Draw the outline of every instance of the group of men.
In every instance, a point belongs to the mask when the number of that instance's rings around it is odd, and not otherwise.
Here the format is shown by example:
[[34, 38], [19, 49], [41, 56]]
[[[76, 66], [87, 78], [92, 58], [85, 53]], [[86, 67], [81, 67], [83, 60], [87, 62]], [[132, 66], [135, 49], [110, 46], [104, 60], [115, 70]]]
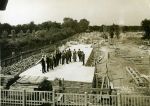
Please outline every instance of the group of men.
[[75, 49], [72, 51], [69, 49], [67, 50], [65, 50], [61, 52], [58, 50], [57, 49], [55, 53], [50, 55], [51, 56], [42, 56], [41, 60], [37, 63], [39, 63], [40, 62], [42, 66], [42, 73], [44, 73], [49, 72], [50, 68], [52, 70], [60, 64], [62, 64], [62, 65], [66, 63], [67, 64], [71, 63], [73, 58], [74, 63], [75, 62], [77, 61], [77, 57], [78, 55], [79, 62], [83, 62], [83, 66], [85, 63], [85, 56], [84, 52], [79, 49], [77, 52]]

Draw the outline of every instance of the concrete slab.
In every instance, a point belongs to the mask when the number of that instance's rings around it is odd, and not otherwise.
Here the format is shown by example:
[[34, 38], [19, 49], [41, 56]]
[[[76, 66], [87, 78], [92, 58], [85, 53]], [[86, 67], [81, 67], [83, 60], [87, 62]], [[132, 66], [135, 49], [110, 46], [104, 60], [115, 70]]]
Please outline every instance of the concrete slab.
[[[64, 80], [73, 81], [85, 82], [89, 82], [91, 83], [93, 81], [94, 71], [95, 68], [94, 67], [90, 67], [84, 66], [83, 67], [82, 62], [80, 62], [76, 61], [78, 62], [73, 62], [68, 64], [62, 65], [60, 65], [53, 70], [51, 70], [48, 72], [44, 74], [42, 73], [41, 69], [41, 67], [42, 69], [41, 64], [38, 64], [31, 68], [27, 70], [20, 74], [20, 77], [24, 76], [28, 76], [32, 77], [37, 76], [44, 76], [48, 78], [48, 80], [54, 80], [56, 78], [64, 78]], [[72, 50], [76, 49], [76, 52], [79, 48], [82, 52], [83, 50], [85, 54], [85, 62], [87, 61], [89, 56], [90, 56], [92, 50], [91, 45], [77, 44], [79, 45], [70, 45], [69, 49], [70, 48]]]

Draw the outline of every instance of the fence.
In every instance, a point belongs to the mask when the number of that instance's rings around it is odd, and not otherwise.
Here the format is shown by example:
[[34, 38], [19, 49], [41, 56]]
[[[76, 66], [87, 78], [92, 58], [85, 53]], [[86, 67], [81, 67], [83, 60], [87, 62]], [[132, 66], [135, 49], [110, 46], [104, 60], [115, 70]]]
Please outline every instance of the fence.
[[31, 50], [24, 52], [19, 53], [21, 54], [15, 55], [13, 56], [0, 61], [2, 67], [6, 67], [13, 64], [18, 62], [22, 60], [23, 59], [28, 58], [30, 56], [35, 55], [42, 52], [42, 51], [45, 52], [49, 51], [50, 52], [54, 51], [54, 50], [56, 47], [56, 45], [52, 44], [53, 45], [48, 45], [37, 49]]
[[121, 95], [121, 106], [150, 106], [150, 96], [146, 96], [132, 95]]
[[150, 96], [128, 95], [125, 94], [109, 95], [89, 94], [85, 93], [86, 94], [68, 93], [56, 93], [53, 91], [28, 91], [22, 90], [24, 91], [10, 90], [1, 90], [0, 95], [1, 95], [0, 100], [1, 106], [40, 106], [43, 104], [49, 104], [48, 106], [87, 106], [150, 106]]
[[23, 90], [25, 91], [8, 90], [1, 90], [1, 97], [0, 101], [1, 99], [0, 103], [1, 101], [1, 106], [40, 106], [42, 104], [46, 103], [53, 104], [54, 102], [53, 97], [54, 99], [54, 95], [53, 95], [54, 93], [46, 91], [27, 91]]
[[6, 67], [13, 64], [18, 62], [21, 61], [21, 60], [26, 58], [32, 55], [39, 53], [41, 51], [40, 48], [38, 52], [34, 51], [32, 51], [24, 52], [20, 54], [6, 59], [2, 60], [1, 61], [1, 65], [2, 67]]

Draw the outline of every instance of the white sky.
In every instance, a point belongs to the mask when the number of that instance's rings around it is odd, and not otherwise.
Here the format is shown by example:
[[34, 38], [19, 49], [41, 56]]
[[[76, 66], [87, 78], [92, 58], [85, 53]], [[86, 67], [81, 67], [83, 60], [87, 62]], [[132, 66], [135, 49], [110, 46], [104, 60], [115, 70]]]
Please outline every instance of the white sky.
[[33, 21], [36, 23], [41, 23], [45, 21], [51, 20], [52, 21], [62, 22], [64, 17], [70, 17], [74, 19], [81, 20], [79, 19], [85, 18], [89, 20], [91, 25], [113, 24], [113, 23], [117, 24], [130, 25], [140, 25], [141, 20], [145, 19], [146, 18], [150, 19], [150, 0], [9, 0], [7, 7], [5, 11], [0, 11], [0, 22], [2, 23], [6, 23], [6, 22], [14, 25], [19, 24], [29, 23], [29, 22]]

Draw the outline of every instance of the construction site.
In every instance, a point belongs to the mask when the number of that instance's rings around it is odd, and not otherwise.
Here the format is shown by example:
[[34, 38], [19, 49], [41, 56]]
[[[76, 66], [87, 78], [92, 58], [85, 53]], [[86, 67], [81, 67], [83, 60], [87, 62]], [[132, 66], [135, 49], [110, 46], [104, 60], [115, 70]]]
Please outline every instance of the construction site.
[[150, 11], [150, 0], [0, 0], [0, 84], [0, 106], [150, 106], [150, 15], [148, 11]]
[[[71, 40], [59, 48], [64, 49], [70, 48], [72, 49], [82, 49], [85, 53], [86, 56], [85, 61], [85, 67], [80, 62], [67, 64], [59, 67], [45, 74], [42, 74], [40, 64], [36, 65], [34, 64], [28, 68], [19, 72], [12, 71], [14, 73], [10, 75], [9, 69], [13, 66], [2, 68], [2, 72], [1, 76], [2, 78], [1, 82], [3, 86], [1, 92], [1, 102], [3, 106], [8, 106], [8, 102], [12, 102], [10, 106], [14, 105], [20, 106], [26, 101], [28, 101], [27, 105], [32, 106], [36, 105], [40, 105], [44, 103], [49, 103], [52, 105], [76, 105], [74, 106], [88, 105], [95, 106], [93, 105], [108, 106], [149, 106], [150, 102], [150, 46], [145, 44], [139, 40], [137, 43], [138, 36], [137, 38], [136, 33], [130, 33], [129, 35], [133, 34], [135, 37], [128, 36], [128, 33], [122, 33], [121, 39], [112, 39], [108, 37], [108, 39], [103, 38], [103, 35], [108, 33], [93, 32], [89, 33], [82, 33], [75, 37]], [[37, 91], [39, 85], [43, 80], [48, 80], [52, 82], [52, 92], [46, 91], [42, 92]], [[17, 77], [15, 76], [19, 77], [9, 86], [9, 90], [5, 90], [6, 86], [8, 82]], [[42, 53], [34, 56], [31, 58], [39, 57], [35, 59], [37, 61]], [[121, 100], [118, 100], [118, 95], [121, 95]], [[15, 101], [13, 102], [12, 97], [15, 97]], [[23, 97], [24, 93], [26, 94], [25, 98]], [[145, 96], [145, 99], [139, 99]], [[53, 94], [55, 91], [55, 95]], [[34, 101], [38, 101], [37, 103]], [[39, 95], [40, 97], [36, 96]]]

